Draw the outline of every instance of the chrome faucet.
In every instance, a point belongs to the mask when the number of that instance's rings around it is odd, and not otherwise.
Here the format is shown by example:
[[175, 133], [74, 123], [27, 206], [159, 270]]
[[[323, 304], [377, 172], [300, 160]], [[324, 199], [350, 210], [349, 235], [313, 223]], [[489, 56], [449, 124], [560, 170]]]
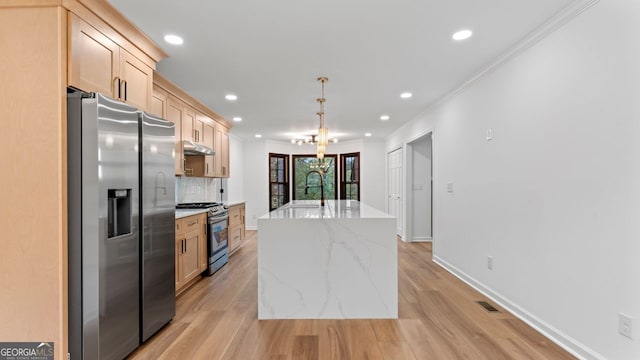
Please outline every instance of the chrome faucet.
[[319, 171], [315, 170], [311, 170], [306, 174], [305, 183], [305, 195], [308, 194], [308, 190], [310, 186], [308, 185], [308, 181], [309, 175], [313, 173], [317, 173], [320, 179], [321, 196], [320, 203], [320, 204], [323, 208], [324, 204], [324, 190], [323, 179], [322, 175]]

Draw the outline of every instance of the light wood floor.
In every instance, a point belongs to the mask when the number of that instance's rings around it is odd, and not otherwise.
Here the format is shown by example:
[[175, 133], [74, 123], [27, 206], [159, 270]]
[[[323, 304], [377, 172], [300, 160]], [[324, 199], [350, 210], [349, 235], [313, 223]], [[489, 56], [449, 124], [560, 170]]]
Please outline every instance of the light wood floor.
[[500, 313], [489, 313], [474, 301], [489, 300], [432, 262], [431, 243], [405, 243], [399, 240], [399, 320], [257, 320], [257, 232], [247, 232], [247, 239], [243, 247], [232, 256], [228, 264], [213, 276], [203, 279], [177, 299], [177, 312], [173, 321], [133, 354], [132, 359], [324, 359], [380, 359], [391, 360], [414, 359], [490, 359], [575, 359], [571, 355], [513, 316], [498, 307]]

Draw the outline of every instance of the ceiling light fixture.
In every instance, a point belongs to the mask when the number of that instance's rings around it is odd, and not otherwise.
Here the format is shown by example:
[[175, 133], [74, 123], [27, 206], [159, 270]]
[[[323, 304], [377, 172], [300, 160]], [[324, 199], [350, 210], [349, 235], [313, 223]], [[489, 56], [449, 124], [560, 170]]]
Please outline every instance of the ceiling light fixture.
[[240, 117], [233, 117], [233, 121], [236, 122], [241, 122], [242, 120], [242, 118]]
[[184, 43], [184, 41], [182, 37], [172, 34], [168, 34], [164, 36], [164, 40], [168, 43], [174, 45], [180, 45]]
[[323, 160], [328, 144], [328, 130], [325, 126], [324, 119], [324, 105], [325, 101], [324, 92], [324, 86], [328, 79], [327, 77], [318, 77], [317, 79], [321, 84], [321, 97], [317, 99], [317, 102], [320, 103], [320, 110], [317, 114], [319, 117], [319, 123], [317, 143], [317, 157], [319, 160]]
[[296, 137], [291, 139], [291, 143], [300, 146], [304, 143], [312, 145], [314, 145], [318, 143], [318, 135], [307, 135], [309, 136]]
[[338, 143], [338, 138], [333, 138], [332, 141], [334, 143]]
[[382, 115], [381, 117], [380, 115], [380, 120], [386, 121], [390, 119], [390, 116], [388, 115]]
[[458, 41], [466, 40], [467, 39], [471, 37], [473, 33], [471, 30], [466, 29], [455, 32], [452, 36], [452, 39]]
[[404, 99], [407, 99], [412, 97], [412, 93], [408, 92], [405, 92], [401, 94], [400, 97]]
[[373, 135], [370, 133], [365, 133], [365, 135], [364, 133], [365, 137], [370, 137]]
[[225, 99], [230, 101], [234, 101], [238, 99], [237, 95], [233, 94], [226, 94], [225, 97]]
[[262, 138], [262, 135], [260, 134], [255, 134], [255, 138]]

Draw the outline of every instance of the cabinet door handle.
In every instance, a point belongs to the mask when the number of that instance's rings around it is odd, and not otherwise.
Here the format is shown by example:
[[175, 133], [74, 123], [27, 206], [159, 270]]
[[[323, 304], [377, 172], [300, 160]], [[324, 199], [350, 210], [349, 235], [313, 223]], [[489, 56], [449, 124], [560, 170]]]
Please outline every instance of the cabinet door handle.
[[121, 97], [121, 81], [119, 77], [117, 77], [114, 79], [114, 83], [117, 84], [117, 99], [120, 99]]
[[208, 162], [206, 165], [206, 174], [209, 174]]
[[183, 158], [183, 162], [182, 166], [183, 164], [182, 171], [184, 175], [186, 172], [186, 158]]
[[192, 226], [198, 223], [198, 221], [194, 221], [189, 224], [188, 225], [188, 226]]
[[187, 243], [186, 239], [184, 240], [185, 246], [185, 254], [188, 250], [187, 247]]
[[129, 100], [127, 98], [127, 81], [123, 81], [124, 83], [124, 99], [125, 101]]
[[207, 235], [207, 229], [208, 231], [207, 227], [207, 224], [204, 224], [204, 234]]

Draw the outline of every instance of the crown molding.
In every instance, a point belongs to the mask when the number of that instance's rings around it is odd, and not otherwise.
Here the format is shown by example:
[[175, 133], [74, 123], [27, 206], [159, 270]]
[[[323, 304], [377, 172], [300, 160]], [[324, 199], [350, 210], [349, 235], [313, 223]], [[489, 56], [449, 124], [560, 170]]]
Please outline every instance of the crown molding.
[[476, 82], [482, 78], [518, 56], [544, 39], [599, 2], [601, 0], [574, 0], [542, 24], [526, 35], [516, 43], [504, 52], [495, 58], [469, 78], [435, 101], [413, 119], [429, 113], [445, 102], [455, 97]]

